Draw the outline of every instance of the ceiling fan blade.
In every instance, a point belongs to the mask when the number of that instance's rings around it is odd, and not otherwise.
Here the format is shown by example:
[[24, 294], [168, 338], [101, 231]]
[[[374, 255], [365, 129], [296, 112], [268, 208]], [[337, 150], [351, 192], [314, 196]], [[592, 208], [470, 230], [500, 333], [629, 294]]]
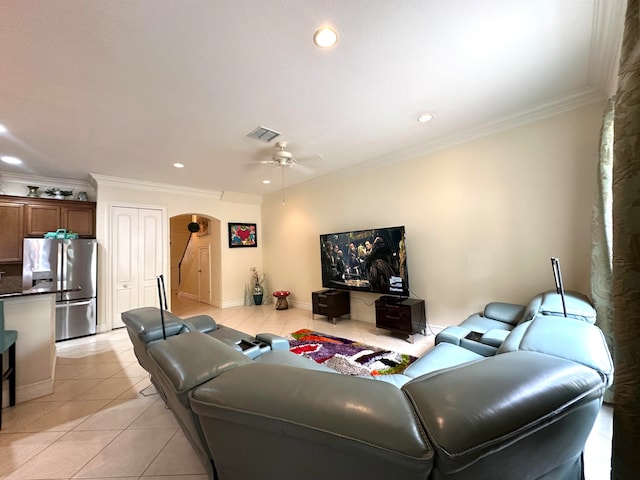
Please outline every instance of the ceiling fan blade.
[[298, 163], [295, 166], [295, 170], [305, 175], [311, 175], [315, 174], [315, 170], [309, 166]]

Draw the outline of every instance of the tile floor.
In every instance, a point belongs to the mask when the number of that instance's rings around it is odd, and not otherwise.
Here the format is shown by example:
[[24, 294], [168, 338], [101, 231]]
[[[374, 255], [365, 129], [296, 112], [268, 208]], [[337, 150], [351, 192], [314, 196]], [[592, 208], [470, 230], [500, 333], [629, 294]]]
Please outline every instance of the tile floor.
[[[53, 394], [3, 410], [3, 427], [0, 431], [0, 479], [96, 479], [117, 478], [121, 480], [204, 480], [206, 475], [170, 412], [156, 395], [145, 395], [144, 389], [150, 385], [147, 374], [138, 364], [124, 328], [90, 337], [58, 343], [55, 390]], [[411, 344], [384, 331], [377, 333], [374, 325], [349, 319], [340, 319], [335, 326], [319, 315], [313, 319], [309, 311], [292, 308], [277, 312], [272, 305], [220, 309], [174, 297], [172, 310], [181, 317], [209, 312], [218, 322], [249, 333], [269, 332], [285, 336], [301, 328], [308, 328], [419, 356], [433, 346], [433, 335], [415, 335], [415, 343]], [[608, 479], [611, 437], [611, 408], [604, 407], [587, 445], [587, 480]]]

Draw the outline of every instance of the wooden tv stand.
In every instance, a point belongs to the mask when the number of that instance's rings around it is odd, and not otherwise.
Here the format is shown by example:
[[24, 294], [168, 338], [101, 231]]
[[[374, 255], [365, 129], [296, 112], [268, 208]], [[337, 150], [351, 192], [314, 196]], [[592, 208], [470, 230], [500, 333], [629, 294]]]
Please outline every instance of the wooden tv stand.
[[312, 320], [316, 314], [327, 316], [329, 321], [331, 321], [334, 325], [336, 322], [336, 318], [340, 316], [350, 314], [350, 299], [349, 292], [345, 290], [326, 289], [324, 290], [316, 291], [312, 292]]
[[412, 335], [419, 333], [426, 335], [426, 309], [424, 300], [412, 299], [407, 298], [390, 301], [379, 299], [375, 301], [376, 321], [376, 328], [381, 328], [408, 335], [407, 340], [413, 344], [413, 339]]

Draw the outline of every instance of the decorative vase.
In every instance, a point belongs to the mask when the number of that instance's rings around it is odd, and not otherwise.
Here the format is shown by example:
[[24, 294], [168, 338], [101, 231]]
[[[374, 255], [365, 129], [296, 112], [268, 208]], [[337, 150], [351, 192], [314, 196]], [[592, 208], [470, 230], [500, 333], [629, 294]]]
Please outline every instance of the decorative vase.
[[39, 186], [27, 186], [27, 187], [29, 190], [27, 196], [27, 197], [31, 197], [35, 198], [39, 197], [39, 193], [38, 192]]
[[252, 293], [255, 305], [261, 305], [263, 298], [263, 288], [260, 284], [256, 283], [253, 288]]

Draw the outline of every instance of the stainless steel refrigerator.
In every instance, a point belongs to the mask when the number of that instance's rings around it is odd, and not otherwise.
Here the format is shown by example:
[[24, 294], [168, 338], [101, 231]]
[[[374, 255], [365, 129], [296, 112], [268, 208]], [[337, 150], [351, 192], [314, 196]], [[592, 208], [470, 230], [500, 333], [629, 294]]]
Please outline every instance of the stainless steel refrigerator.
[[54, 239], [24, 238], [23, 273], [22, 279], [24, 290], [35, 287], [56, 289], [65, 288], [76, 290], [56, 294], [56, 341], [65, 340], [95, 334], [97, 321], [96, 315], [97, 307], [96, 297], [97, 293], [97, 243], [95, 239]]

